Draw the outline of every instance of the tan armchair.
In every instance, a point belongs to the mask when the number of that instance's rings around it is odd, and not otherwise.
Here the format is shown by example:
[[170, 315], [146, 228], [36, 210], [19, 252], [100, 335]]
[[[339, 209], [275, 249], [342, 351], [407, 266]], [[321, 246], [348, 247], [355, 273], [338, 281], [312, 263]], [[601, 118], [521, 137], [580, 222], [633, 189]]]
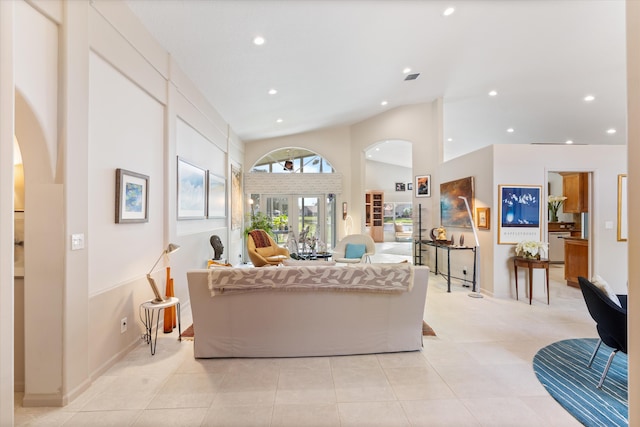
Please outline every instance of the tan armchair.
[[263, 230], [252, 230], [247, 236], [247, 251], [250, 259], [254, 266], [259, 267], [267, 265], [278, 265], [284, 260], [289, 258], [289, 251], [285, 248], [279, 247], [271, 237], [270, 235]]
[[[370, 256], [375, 254], [375, 243], [369, 235], [365, 234], [354, 234], [345, 236], [332, 251], [332, 257], [334, 261], [344, 263], [350, 263], [371, 262]], [[364, 245], [364, 253], [362, 253], [360, 257], [353, 257], [356, 255], [348, 253], [347, 244], [358, 245], [361, 249]], [[358, 251], [357, 255], [359, 255], [363, 251]]]

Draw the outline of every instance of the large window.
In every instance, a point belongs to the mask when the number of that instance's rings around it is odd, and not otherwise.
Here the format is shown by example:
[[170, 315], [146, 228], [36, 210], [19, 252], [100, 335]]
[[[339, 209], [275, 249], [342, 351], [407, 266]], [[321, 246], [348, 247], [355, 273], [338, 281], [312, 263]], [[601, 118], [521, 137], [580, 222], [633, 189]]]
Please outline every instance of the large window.
[[251, 172], [276, 173], [334, 173], [335, 171], [329, 162], [318, 154], [308, 150], [300, 148], [284, 148], [270, 153], [265, 156], [256, 163], [251, 170]]

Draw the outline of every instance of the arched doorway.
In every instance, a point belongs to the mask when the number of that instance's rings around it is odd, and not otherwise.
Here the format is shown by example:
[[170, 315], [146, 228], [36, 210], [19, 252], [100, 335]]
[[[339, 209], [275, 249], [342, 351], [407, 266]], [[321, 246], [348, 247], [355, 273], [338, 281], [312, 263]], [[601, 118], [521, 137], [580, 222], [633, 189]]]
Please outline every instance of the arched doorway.
[[384, 237], [383, 242], [411, 242], [411, 233], [413, 229], [413, 196], [415, 192], [414, 188], [412, 162], [412, 152], [413, 144], [409, 141], [397, 139], [389, 139], [375, 142], [365, 149], [365, 170], [364, 185], [365, 191], [382, 192], [384, 201], [383, 219]]
[[24, 173], [24, 269], [23, 284], [24, 305], [15, 307], [14, 323], [18, 324], [17, 319], [23, 320], [24, 332], [14, 338], [14, 352], [16, 360], [20, 358], [23, 366], [15, 365], [21, 372], [15, 371], [16, 389], [22, 388], [24, 392], [23, 406], [62, 405], [63, 375], [63, 300], [64, 278], [64, 227], [63, 186], [56, 177], [57, 153], [51, 153], [38, 118], [18, 88], [15, 90], [15, 135], [21, 151]]

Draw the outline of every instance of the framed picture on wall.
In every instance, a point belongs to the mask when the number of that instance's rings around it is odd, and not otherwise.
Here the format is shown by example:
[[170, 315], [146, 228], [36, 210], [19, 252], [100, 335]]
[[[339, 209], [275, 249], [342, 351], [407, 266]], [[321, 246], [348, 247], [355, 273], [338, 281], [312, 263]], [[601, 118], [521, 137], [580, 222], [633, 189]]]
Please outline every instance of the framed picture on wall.
[[415, 185], [416, 197], [431, 197], [431, 177], [432, 176], [428, 175], [415, 176]]
[[208, 171], [207, 184], [208, 193], [207, 198], [207, 218], [222, 218], [226, 217], [226, 181], [224, 178], [217, 176]]
[[527, 240], [538, 241], [542, 241], [541, 215], [542, 205], [540, 201], [542, 186], [536, 185], [499, 185], [498, 194], [499, 201], [498, 224], [498, 244], [516, 244], [521, 241]]
[[242, 190], [242, 176], [241, 169], [232, 165], [231, 168], [231, 229], [236, 230], [240, 228], [242, 224], [243, 209]]
[[177, 169], [177, 219], [204, 219], [206, 216], [206, 176], [207, 172], [203, 169], [179, 157], [178, 156]]
[[405, 184], [403, 183], [395, 183], [395, 190], [398, 191], [405, 191]]
[[472, 228], [472, 224], [469, 217], [464, 198], [468, 202], [471, 213], [474, 213], [474, 180], [472, 176], [451, 181], [440, 184], [440, 197], [441, 225], [445, 227], [468, 228]]
[[148, 222], [148, 196], [149, 176], [119, 168], [116, 171], [115, 217], [115, 223], [129, 223]]
[[409, 182], [411, 183], [407, 183], [406, 185], [407, 191], [412, 191], [413, 189], [413, 183]]
[[490, 208], [486, 207], [477, 207], [476, 210], [476, 227], [479, 229], [483, 229], [490, 230]]

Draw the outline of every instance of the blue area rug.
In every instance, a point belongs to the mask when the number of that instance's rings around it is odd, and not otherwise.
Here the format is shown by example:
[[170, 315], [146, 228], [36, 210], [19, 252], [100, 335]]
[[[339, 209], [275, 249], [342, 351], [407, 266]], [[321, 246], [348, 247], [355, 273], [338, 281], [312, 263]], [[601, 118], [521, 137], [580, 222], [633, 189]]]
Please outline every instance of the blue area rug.
[[596, 388], [610, 354], [612, 350], [603, 343], [591, 368], [587, 368], [588, 361], [597, 343], [598, 339], [570, 339], [554, 343], [538, 351], [533, 360], [533, 368], [539, 380], [550, 394], [556, 400], [570, 413], [585, 426], [628, 426], [628, 356], [619, 352], [614, 359], [601, 390]]

